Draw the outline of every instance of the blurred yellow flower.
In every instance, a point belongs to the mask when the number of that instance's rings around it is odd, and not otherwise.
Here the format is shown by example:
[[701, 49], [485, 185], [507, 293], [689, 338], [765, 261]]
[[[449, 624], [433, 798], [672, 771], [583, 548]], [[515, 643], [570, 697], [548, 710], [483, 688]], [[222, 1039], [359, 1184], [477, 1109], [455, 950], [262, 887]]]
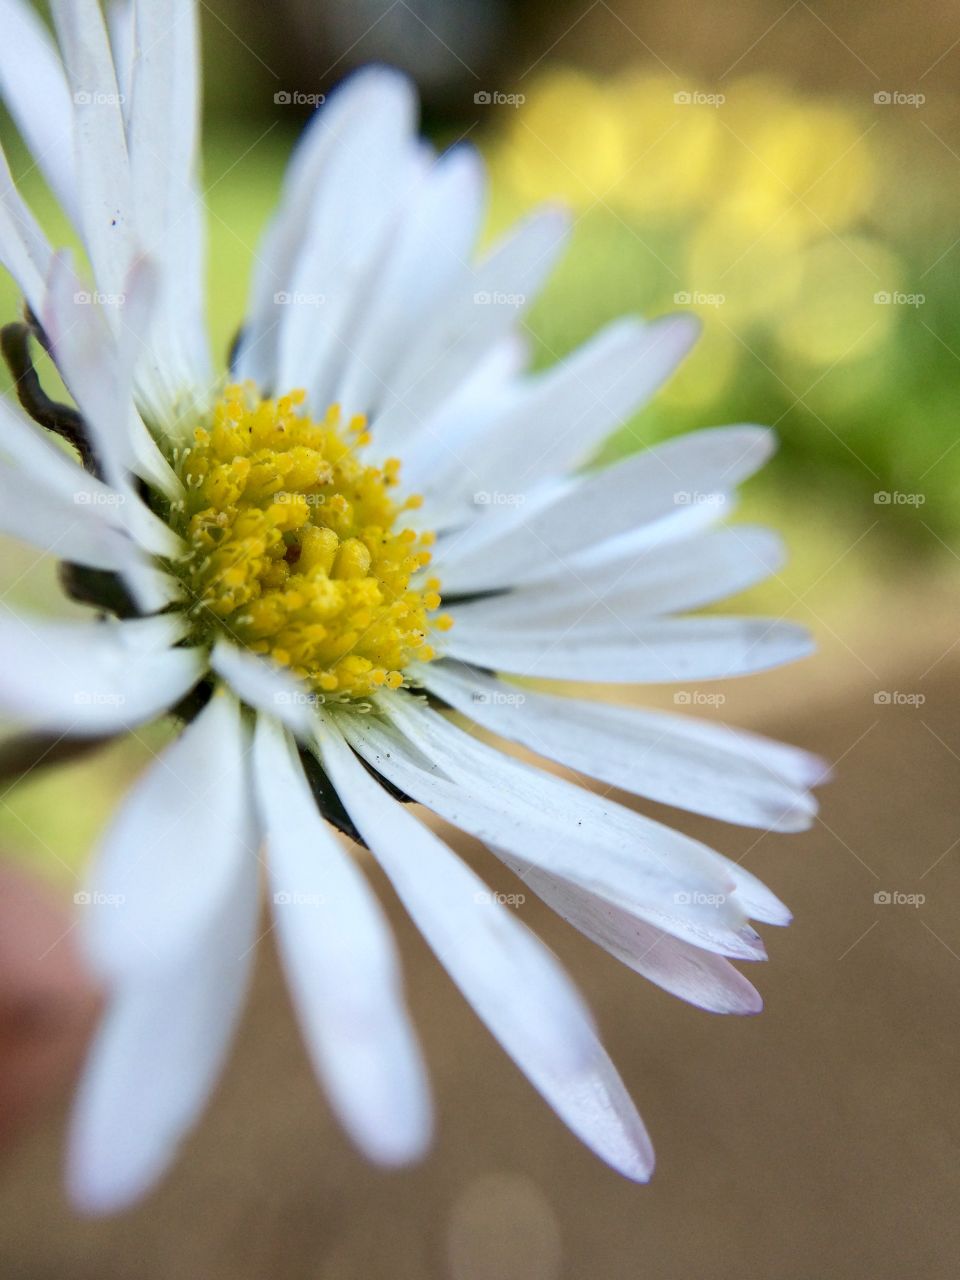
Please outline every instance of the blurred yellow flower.
[[491, 146], [503, 213], [553, 197], [567, 201], [579, 217], [578, 270], [564, 278], [597, 295], [612, 235], [627, 232], [621, 277], [605, 286], [611, 293], [633, 288], [636, 310], [687, 308], [701, 315], [705, 328], [700, 346], [666, 393], [674, 404], [705, 407], [731, 384], [742, 361], [752, 359], [777, 378], [776, 363], [817, 367], [852, 361], [881, 349], [891, 330], [894, 308], [875, 303], [875, 294], [900, 288], [904, 274], [895, 254], [866, 230], [876, 210], [884, 155], [862, 108], [798, 91], [770, 76], [744, 76], [711, 90], [662, 71], [629, 70], [604, 78], [584, 71], [552, 67], [530, 87], [525, 105], [508, 116]]

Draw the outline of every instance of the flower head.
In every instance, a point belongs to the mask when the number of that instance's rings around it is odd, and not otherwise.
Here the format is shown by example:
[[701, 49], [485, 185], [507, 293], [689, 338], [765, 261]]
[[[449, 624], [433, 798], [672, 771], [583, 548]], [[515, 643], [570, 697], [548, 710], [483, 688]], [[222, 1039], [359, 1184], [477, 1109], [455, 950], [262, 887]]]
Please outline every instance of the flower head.
[[[660, 823], [486, 743], [478, 727], [617, 788], [729, 821], [793, 831], [810, 822], [819, 763], [805, 753], [713, 724], [561, 695], [549, 682], [687, 682], [750, 673], [807, 653], [806, 633], [783, 622], [692, 613], [763, 578], [779, 565], [779, 542], [765, 530], [721, 525], [734, 491], [770, 454], [770, 434], [752, 425], [703, 430], [601, 469], [587, 465], [600, 442], [665, 381], [696, 336], [689, 317], [618, 321], [547, 373], [526, 372], [522, 317], [558, 255], [568, 226], [561, 210], [541, 210], [479, 260], [474, 251], [483, 202], [483, 166], [464, 146], [437, 157], [417, 138], [411, 85], [387, 69], [361, 71], [334, 93], [299, 144], [257, 261], [249, 307], [229, 370], [213, 373], [202, 312], [202, 200], [196, 183], [196, 19], [190, 0], [131, 0], [109, 36], [96, 0], [54, 0], [56, 44], [22, 0], [4, 0], [0, 79], [12, 112], [85, 247], [89, 280], [53, 249], [4, 168], [0, 255], [26, 296], [29, 323], [4, 329], [4, 347], [33, 423], [7, 403], [0, 414], [2, 529], [62, 559], [67, 592], [91, 606], [89, 619], [58, 623], [6, 612], [0, 620], [0, 708], [36, 734], [107, 739], [171, 711], [184, 727], [129, 794], [99, 847], [84, 904], [86, 949], [110, 996], [79, 1091], [71, 1132], [69, 1182], [78, 1203], [102, 1211], [133, 1201], [161, 1175], [202, 1108], [226, 1054], [242, 1006], [256, 934], [262, 852], [281, 955], [311, 1058], [347, 1131], [375, 1161], [404, 1162], [425, 1149], [431, 1125], [425, 1070], [405, 1005], [394, 948], [375, 897], [334, 827], [367, 845], [431, 946], [489, 1029], [573, 1132], [624, 1175], [644, 1181], [653, 1169], [650, 1141], [577, 992], [551, 953], [405, 801], [417, 801], [474, 836], [564, 918], [634, 969], [691, 1002], [719, 1012], [756, 1012], [759, 996], [729, 961], [764, 956], [750, 919], [786, 924], [787, 909], [744, 868]], [[29, 357], [34, 339], [47, 346], [76, 405], [55, 405], [41, 391]]]

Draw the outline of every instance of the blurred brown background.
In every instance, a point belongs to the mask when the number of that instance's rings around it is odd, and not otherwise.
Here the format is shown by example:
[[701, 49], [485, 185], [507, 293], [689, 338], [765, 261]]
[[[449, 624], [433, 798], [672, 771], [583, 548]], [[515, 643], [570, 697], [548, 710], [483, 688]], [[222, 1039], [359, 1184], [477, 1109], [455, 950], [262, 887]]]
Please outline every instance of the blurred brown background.
[[[750, 866], [796, 911], [790, 930], [765, 930], [771, 962], [750, 974], [767, 1001], [760, 1018], [723, 1020], [680, 1004], [617, 965], [529, 899], [521, 909], [578, 978], [657, 1144], [658, 1172], [648, 1188], [621, 1181], [581, 1149], [488, 1039], [385, 892], [404, 948], [412, 1006], [424, 1035], [439, 1105], [438, 1145], [420, 1169], [388, 1176], [365, 1165], [334, 1126], [299, 1045], [268, 937], [238, 1047], [214, 1104], [169, 1179], [141, 1209], [109, 1222], [80, 1222], [65, 1207], [59, 1187], [65, 1092], [0, 1159], [0, 1275], [6, 1280], [415, 1280], [676, 1280], [952, 1277], [958, 1273], [960, 889], [960, 619], [957, 538], [959, 305], [957, 289], [960, 7], [789, 3], [444, 3], [440, 0], [218, 2], [202, 6], [208, 75], [206, 171], [211, 215], [213, 327], [224, 345], [240, 317], [253, 242], [273, 203], [287, 150], [310, 109], [275, 104], [277, 92], [324, 93], [352, 66], [377, 57], [401, 62], [420, 80], [429, 130], [442, 142], [468, 135], [490, 154], [494, 175], [493, 225], [552, 193], [573, 201], [578, 219], [570, 263], [529, 326], [541, 362], [558, 357], [613, 313], [670, 310], [678, 293], [712, 289], [711, 269], [741, 217], [745, 262], [760, 262], [753, 280], [721, 260], [724, 304], [703, 303], [704, 354], [612, 448], [620, 451], [690, 426], [747, 418], [776, 424], [784, 449], [747, 511], [785, 530], [795, 555], [789, 570], [746, 603], [810, 624], [821, 653], [800, 667], [725, 686], [720, 718], [814, 748], [836, 765], [819, 822], [803, 837], [766, 836], [643, 806]], [[19, 861], [44, 871], [67, 901], [85, 850], [144, 755], [115, 751], [0, 796], [0, 838]], [[8, 596], [53, 608], [52, 576], [9, 551], [0, 585]], [[453, 843], [504, 893], [517, 888], [484, 850], [456, 836]], [[675, 89], [727, 95], [713, 116], [674, 112]], [[486, 108], [473, 97], [486, 88], [527, 97], [520, 109]], [[609, 172], [636, 171], [630, 191], [596, 175], [610, 138]], [[654, 132], [623, 153], [621, 131], [635, 120]], [[899, 289], [923, 303], [875, 306], [876, 295]], [[878, 92], [924, 97], [918, 107], [874, 101]], [[672, 708], [672, 690], [651, 690], [642, 700]]]
[[[955, 1010], [960, 943], [955, 807], [960, 731], [957, 622], [919, 637], [908, 619], [932, 608], [918, 593], [828, 647], [818, 667], [798, 672], [786, 707], [775, 674], [746, 683], [735, 698], [736, 717], [817, 749], [837, 763], [838, 780], [825, 792], [823, 818], [809, 835], [778, 839], [660, 812], [746, 862], [794, 906], [796, 921], [788, 931], [766, 930], [772, 960], [753, 976], [767, 999], [764, 1014], [746, 1021], [711, 1016], [672, 1000], [612, 961], [529, 899], [522, 911], [576, 973], [657, 1143], [659, 1167], [649, 1187], [629, 1185], [599, 1164], [561, 1126], [475, 1021], [399, 911], [392, 910], [405, 955], [412, 1004], [424, 1037], [439, 1103], [439, 1138], [434, 1152], [418, 1170], [389, 1175], [373, 1170], [350, 1148], [328, 1115], [297, 1037], [274, 956], [265, 945], [252, 1002], [227, 1077], [171, 1177], [145, 1206], [117, 1220], [83, 1223], [69, 1214], [59, 1192], [62, 1115], [56, 1112], [6, 1160], [0, 1179], [0, 1274], [12, 1280], [202, 1277], [206, 1280], [420, 1280], [593, 1280], [768, 1277], [951, 1277], [957, 1273], [960, 1130], [955, 1090], [960, 1056]], [[875, 674], [892, 690], [914, 683], [925, 670], [923, 709], [874, 704]], [[462, 839], [456, 845], [505, 893], [517, 888], [484, 852]], [[883, 892], [925, 895], [921, 907], [874, 901]]]

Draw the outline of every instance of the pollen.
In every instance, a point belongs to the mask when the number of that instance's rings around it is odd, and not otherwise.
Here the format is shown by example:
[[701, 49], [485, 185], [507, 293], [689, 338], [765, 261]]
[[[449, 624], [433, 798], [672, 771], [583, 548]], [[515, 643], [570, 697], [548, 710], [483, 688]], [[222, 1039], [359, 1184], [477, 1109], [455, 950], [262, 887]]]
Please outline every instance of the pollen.
[[342, 424], [338, 406], [330, 407], [320, 422], [304, 413], [305, 393], [296, 391], [277, 399], [261, 399], [250, 384], [228, 387], [174, 461], [186, 495], [170, 514], [190, 551], [176, 567], [191, 599], [191, 616], [199, 633], [208, 638], [218, 633], [292, 671], [327, 701], [360, 700], [379, 689], [403, 687], [407, 665], [435, 657], [429, 635], [449, 628], [449, 615], [437, 614], [441, 601], [437, 578], [423, 578], [434, 536], [404, 526], [404, 513], [420, 507], [420, 496], [398, 497], [400, 465], [395, 458], [373, 467], [360, 457], [370, 440], [363, 417]]

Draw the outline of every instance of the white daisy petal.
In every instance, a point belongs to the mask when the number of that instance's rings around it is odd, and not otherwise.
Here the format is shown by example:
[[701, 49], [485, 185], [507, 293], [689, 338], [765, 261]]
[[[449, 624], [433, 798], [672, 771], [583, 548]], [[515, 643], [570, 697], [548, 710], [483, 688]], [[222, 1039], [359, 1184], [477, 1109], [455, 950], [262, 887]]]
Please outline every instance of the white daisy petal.
[[452, 823], [485, 842], [523, 876], [528, 865], [562, 877], [616, 903], [624, 904], [657, 926], [717, 953], [748, 959], [764, 958], [764, 949], [735, 893], [735, 881], [728, 866], [711, 850], [671, 829], [555, 777], [530, 768], [475, 740], [440, 718], [420, 709], [408, 714], [396, 698], [388, 705], [400, 731], [371, 717], [342, 717], [342, 725], [354, 748], [393, 784]]
[[413, 134], [415, 102], [411, 93], [402, 112], [391, 102], [387, 110], [367, 115], [354, 129], [350, 146], [338, 149], [330, 159], [304, 231], [303, 244], [292, 273], [289, 291], [277, 297], [280, 320], [277, 385], [282, 388], [305, 386], [314, 411], [321, 414], [331, 401], [345, 354], [352, 348], [352, 331], [364, 311], [367, 295], [373, 295], [386, 235], [396, 217], [398, 204], [410, 194], [425, 163]]
[[595, 1152], [625, 1176], [642, 1181], [651, 1176], [653, 1152], [643, 1124], [599, 1040], [580, 997], [551, 953], [489, 893], [483, 883], [448, 848], [386, 793], [356, 759], [327, 716], [320, 746], [324, 767], [350, 813], [421, 932], [479, 1017], [566, 1124]]
[[740, 864], [718, 853], [716, 855], [726, 868], [734, 884], [736, 895], [743, 908], [753, 920], [778, 926], [784, 926], [790, 924], [793, 917], [788, 907], [764, 884], [755, 876]]
[[257, 721], [254, 749], [254, 774], [268, 849], [268, 865], [279, 947], [299, 1019], [312, 1060], [346, 1129], [368, 1157], [386, 1165], [405, 1162], [422, 1155], [431, 1135], [431, 1111], [427, 1079], [418, 1044], [407, 1015], [396, 953], [386, 920], [360, 870], [319, 815], [303, 771], [286, 734], [262, 716]]
[[[181, 493], [180, 485], [132, 403], [133, 361], [151, 310], [154, 293], [154, 273], [146, 262], [138, 260], [127, 277], [119, 304], [101, 308], [81, 286], [65, 254], [57, 254], [53, 261], [41, 316], [59, 371], [83, 414], [108, 481], [129, 498], [126, 514], [135, 525], [140, 540], [157, 554], [173, 555], [182, 545], [179, 538], [143, 503], [129, 477], [136, 474], [152, 482], [168, 495]], [[106, 317], [110, 310], [121, 313], [119, 338], [112, 332]]]
[[[558, 565], [576, 568], [581, 555], [600, 543], [675, 514], [678, 507], [722, 507], [721, 497], [758, 469], [772, 453], [773, 437], [769, 431], [751, 425], [700, 430], [667, 442], [586, 476], [559, 494], [557, 500], [527, 516], [522, 505], [498, 508], [492, 520], [477, 525], [471, 538], [460, 537], [438, 545], [435, 564], [447, 591], [478, 591], [524, 583], [555, 572]], [[505, 477], [503, 488], [509, 491], [509, 477]]]
[[31, 5], [19, 0], [0, 0], [0, 24], [4, 37], [0, 44], [0, 87], [5, 102], [43, 175], [69, 218], [79, 224], [73, 129], [73, 100], [61, 60], [47, 29]]
[[248, 315], [236, 357], [236, 374], [241, 378], [251, 378], [269, 390], [277, 385], [277, 363], [281, 326], [288, 314], [284, 304], [277, 304], [277, 295], [290, 292], [295, 269], [309, 228], [313, 203], [322, 190], [333, 156], [351, 147], [355, 129], [360, 128], [366, 120], [412, 118], [414, 107], [408, 80], [391, 69], [372, 66], [349, 77], [333, 94], [314, 118], [290, 161], [278, 210], [259, 249]]
[[775, 573], [784, 563], [782, 540], [766, 529], [738, 526], [714, 530], [634, 555], [612, 559], [579, 575], [572, 573], [560, 582], [542, 583], [464, 605], [451, 607], [449, 611], [458, 624], [474, 621], [511, 630], [524, 629], [566, 631], [585, 626], [603, 625], [612, 615], [626, 624], [658, 615], [695, 610], [752, 587]]
[[[38, 548], [75, 563], [119, 572], [138, 606], [145, 612], [158, 611], [179, 598], [180, 585], [153, 565], [134, 534], [151, 535], [156, 549], [176, 550], [180, 541], [143, 506], [138, 495], [114, 490], [86, 472], [42, 432], [5, 401], [0, 401], [0, 492], [3, 496], [0, 530]], [[17, 464], [9, 467], [5, 459]]]
[[546, 207], [531, 215], [474, 267], [465, 267], [461, 283], [444, 305], [437, 307], [435, 317], [411, 343], [405, 356], [390, 377], [389, 393], [374, 423], [374, 432], [392, 448], [419, 427], [480, 361], [513, 330], [552, 270], [565, 241], [569, 226], [567, 215], [560, 209]]
[[124, 117], [128, 130], [132, 95], [133, 66], [136, 53], [136, 39], [134, 15], [134, 0], [109, 0], [105, 7], [105, 12], [118, 83], [123, 100]]
[[248, 748], [237, 704], [228, 694], [218, 693], [195, 719], [162, 752], [129, 792], [103, 837], [89, 873], [91, 903], [85, 917], [85, 941], [94, 968], [110, 982], [128, 983], [136, 977], [145, 981], [175, 965], [207, 927], [236, 876], [239, 862], [256, 858], [245, 758]]
[[[367, 742], [379, 746], [377, 767], [387, 774], [397, 766], [390, 752], [409, 766], [396, 784], [472, 834], [520, 854], [519, 875], [527, 865], [538, 865], [537, 832], [551, 840], [547, 871], [587, 885], [618, 865], [618, 856], [625, 854], [636, 879], [597, 890], [647, 916], [650, 922], [717, 952], [750, 960], [765, 957], [756, 932], [744, 926], [747, 917], [783, 926], [792, 919], [788, 908], [757, 878], [733, 860], [667, 826], [510, 757], [476, 739], [431, 710], [412, 708], [408, 695], [381, 695], [381, 702], [418, 753], [422, 764], [413, 761], [402, 739], [380, 734], [371, 717], [355, 717], [353, 737], [361, 754]], [[481, 776], [496, 788], [496, 804], [505, 812], [492, 820], [500, 827], [483, 826], [492, 819], [474, 783]], [[461, 789], [451, 810], [451, 792], [437, 775], [441, 772], [470, 790], [469, 801]], [[500, 821], [504, 817], [521, 824], [525, 815], [531, 832], [517, 845], [518, 830]], [[583, 846], [564, 867], [562, 856], [565, 844], [573, 850]], [[430, 770], [426, 793], [420, 791], [426, 781], [417, 773], [425, 766]]]
[[118, 525], [122, 524], [116, 509], [120, 504], [116, 492], [82, 469], [70, 454], [53, 442], [53, 438], [22, 414], [10, 400], [0, 399], [0, 457], [9, 460], [36, 482], [68, 503], [77, 502], [97, 507], [102, 518]]
[[735, 734], [699, 737], [699, 721], [630, 707], [541, 694], [450, 662], [422, 665], [416, 673], [428, 689], [484, 727], [564, 765], [619, 788], [659, 802], [739, 824], [775, 830], [801, 830], [809, 826], [817, 811], [816, 801], [806, 790], [806, 781], [782, 775], [777, 753], [765, 751], [765, 742], [744, 742]]
[[[481, 358], [452, 395], [448, 396], [424, 421], [417, 434], [403, 445], [403, 482], [408, 489], [423, 495], [424, 505], [414, 517], [419, 526], [437, 532], [475, 518], [478, 512], [475, 500], [479, 491], [476, 448], [488, 429], [521, 399], [525, 384], [521, 375], [529, 360], [529, 345], [522, 334], [510, 333]], [[384, 442], [377, 428], [371, 446], [372, 456], [380, 463], [392, 453], [388, 440]], [[452, 452], [456, 454], [461, 466], [455, 483], [447, 483], [442, 461]], [[471, 507], [467, 512], [463, 493], [469, 492]], [[445, 476], [442, 482], [437, 473], [438, 463]]]
[[672, 994], [710, 1012], [729, 1014], [754, 1014], [762, 1009], [762, 1000], [753, 985], [727, 960], [662, 931], [616, 904], [535, 869], [528, 869], [524, 875], [525, 883], [565, 920], [627, 966]]
[[826, 782], [830, 776], [830, 766], [824, 759], [811, 752], [735, 727], [685, 716], [681, 718], [667, 715], [663, 717], [693, 745], [749, 757], [763, 767], [777, 772], [790, 784], [799, 788], [809, 788]]
[[82, 473], [77, 469], [78, 483], [74, 501], [69, 502], [29, 474], [0, 462], [0, 531], [39, 549], [75, 563], [108, 570], [132, 572], [139, 555], [137, 545], [103, 513], [103, 508], [91, 505], [88, 500], [93, 496], [83, 483]]
[[309, 687], [275, 664], [247, 650], [242, 649], [224, 640], [218, 640], [211, 651], [210, 666], [244, 702], [256, 709], [278, 719], [303, 740], [311, 739], [315, 726], [314, 710], [318, 699]]
[[42, 303], [44, 284], [52, 258], [52, 251], [47, 239], [29, 208], [16, 190], [6, 157], [0, 147], [0, 261], [13, 277], [35, 314], [39, 314]]
[[645, 324], [634, 320], [616, 320], [567, 358], [530, 381], [508, 411], [490, 422], [477, 439], [469, 442], [469, 466], [464, 466], [463, 453], [436, 432], [430, 433], [434, 467], [426, 483], [446, 491], [453, 485], [477, 515], [473, 494], [488, 492], [524, 493], [543, 481], [563, 474], [584, 463], [613, 430], [636, 412], [671, 374], [693, 344], [700, 326], [693, 317], [680, 315]]
[[[127, 276], [126, 291], [117, 304], [103, 308], [80, 286], [64, 254], [54, 257], [42, 312], [44, 326], [60, 372], [82, 411], [94, 451], [108, 481], [123, 499], [116, 516], [147, 553], [174, 558], [183, 552], [182, 539], [145, 502], [133, 475], [142, 476], [167, 495], [179, 493], [179, 482], [152, 439], [132, 402], [133, 363], [154, 297], [152, 270], [140, 259]], [[123, 580], [141, 609], [150, 613], [168, 604], [172, 594], [154, 568], [134, 561], [123, 572]], [[116, 334], [112, 333], [106, 319], [107, 310], [124, 313]]]
[[479, 228], [484, 184], [483, 162], [470, 147], [459, 146], [442, 156], [428, 171], [403, 209], [375, 291], [359, 319], [348, 350], [343, 352], [340, 379], [332, 398], [348, 413], [374, 413], [386, 390], [387, 381], [409, 342], [410, 331], [421, 326], [469, 260]]
[[112, 295], [121, 294], [134, 253], [134, 229], [132, 223], [130, 176], [120, 91], [104, 19], [98, 0], [52, 0], [51, 8], [73, 99], [75, 156], [80, 227], [99, 291]]
[[[179, 1145], [200, 1114], [222, 1069], [244, 1004], [256, 939], [258, 884], [255, 860], [249, 856], [235, 859], [206, 920], [187, 939], [174, 964], [150, 975], [121, 981], [112, 993], [106, 1016], [93, 1042], [79, 1087], [70, 1126], [67, 1177], [70, 1198], [79, 1211], [101, 1214], [121, 1211], [145, 1195], [173, 1162]], [[200, 842], [189, 844], [195, 862], [201, 863], [208, 852]], [[171, 846], [156, 850], [162, 860], [178, 851]]]
[[99, 290], [110, 295], [122, 293], [124, 280], [134, 255], [131, 197], [131, 182], [124, 129], [123, 111], [106, 24], [97, 0], [52, 0], [51, 8], [73, 100], [74, 137], [78, 196], [79, 225]]
[[655, 683], [723, 679], [755, 673], [798, 660], [813, 652], [813, 643], [807, 628], [775, 619], [709, 616], [675, 617], [626, 623], [615, 619], [559, 634], [550, 628], [508, 633], [475, 622], [456, 627], [444, 644], [450, 656], [472, 664], [525, 677], [601, 683]]
[[184, 395], [206, 390], [211, 374], [203, 304], [204, 260], [202, 207], [195, 179], [199, 124], [197, 14], [193, 0], [136, 0], [132, 11], [136, 54], [131, 71], [129, 126], [131, 185], [139, 248], [161, 263], [159, 306], [150, 344], [151, 380], [165, 382], [169, 409], [175, 409]]
[[170, 648], [184, 635], [184, 623], [173, 615], [125, 622], [54, 622], [7, 613], [0, 615], [0, 711], [11, 719], [35, 729], [78, 736], [117, 734], [164, 713], [181, 699], [202, 676], [207, 660], [198, 649]]

